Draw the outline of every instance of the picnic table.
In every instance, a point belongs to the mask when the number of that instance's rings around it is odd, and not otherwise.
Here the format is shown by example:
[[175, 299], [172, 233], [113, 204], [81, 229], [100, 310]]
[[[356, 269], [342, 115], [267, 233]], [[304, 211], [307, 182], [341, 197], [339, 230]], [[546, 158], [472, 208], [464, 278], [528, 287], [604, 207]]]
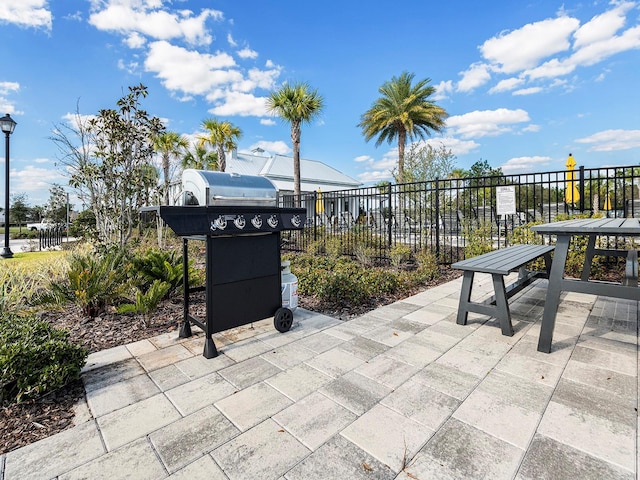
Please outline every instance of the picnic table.
[[[549, 282], [537, 351], [549, 353], [551, 350], [552, 339], [561, 292], [575, 292], [640, 301], [640, 290], [638, 286], [638, 260], [637, 249], [599, 249], [595, 247], [597, 238], [603, 236], [630, 237], [640, 237], [640, 220], [633, 218], [598, 218], [596, 219], [579, 219], [548, 223], [531, 227], [533, 231], [545, 235], [554, 235], [557, 239], [554, 256], [549, 277]], [[595, 255], [622, 256], [626, 257], [625, 279], [620, 283], [589, 280], [592, 260]], [[571, 238], [588, 236], [588, 241], [583, 269], [580, 279], [564, 278], [566, 262]]]

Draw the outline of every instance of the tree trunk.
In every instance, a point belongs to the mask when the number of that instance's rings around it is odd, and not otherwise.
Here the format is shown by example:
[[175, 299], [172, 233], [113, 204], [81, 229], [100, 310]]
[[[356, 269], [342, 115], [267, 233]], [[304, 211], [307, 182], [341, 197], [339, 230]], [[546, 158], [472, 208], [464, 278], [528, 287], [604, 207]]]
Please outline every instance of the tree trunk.
[[294, 207], [300, 207], [301, 203], [301, 188], [300, 184], [301, 180], [300, 175], [300, 146], [301, 128], [299, 122], [292, 122], [291, 130], [291, 134], [293, 150], [293, 170], [294, 192]]
[[218, 169], [221, 173], [226, 171], [226, 158], [224, 150], [224, 148], [219, 144], [217, 149], [218, 157]]
[[406, 141], [406, 132], [401, 129], [398, 133], [398, 183], [400, 184], [404, 183], [404, 157]]

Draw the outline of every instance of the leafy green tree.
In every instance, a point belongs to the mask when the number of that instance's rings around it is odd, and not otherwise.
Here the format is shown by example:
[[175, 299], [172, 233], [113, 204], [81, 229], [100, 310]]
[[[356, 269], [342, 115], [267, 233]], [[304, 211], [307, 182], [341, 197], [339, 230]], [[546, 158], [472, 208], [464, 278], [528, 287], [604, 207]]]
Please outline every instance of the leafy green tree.
[[503, 177], [504, 175], [500, 167], [497, 168], [491, 167], [487, 160], [480, 160], [474, 163], [467, 172], [466, 175], [468, 177]]
[[[427, 144], [420, 145], [415, 143], [410, 145], [409, 150], [406, 154], [405, 158], [404, 177], [404, 182], [424, 182], [434, 180], [437, 178], [441, 179], [449, 177], [452, 173], [456, 157], [451, 150], [442, 145], [438, 149], [432, 146]], [[398, 178], [399, 172], [395, 169], [394, 176], [397, 183], [401, 183]]]
[[300, 153], [301, 127], [303, 123], [309, 123], [320, 115], [324, 106], [324, 100], [317, 90], [312, 90], [308, 84], [304, 83], [285, 84], [279, 89], [270, 94], [266, 102], [267, 110], [277, 115], [284, 121], [290, 124], [291, 130], [291, 137], [293, 152], [294, 205], [299, 207], [301, 199], [300, 176]]
[[407, 140], [418, 138], [422, 139], [434, 132], [440, 132], [444, 127], [448, 113], [428, 98], [436, 92], [436, 88], [430, 85], [430, 79], [421, 80], [412, 85], [414, 75], [404, 71], [399, 77], [393, 77], [379, 88], [380, 98], [375, 101], [370, 109], [364, 113], [358, 126], [361, 126], [366, 142], [377, 136], [376, 147], [384, 142], [391, 143], [397, 139], [398, 147], [398, 160], [397, 179], [398, 183], [405, 183], [405, 170], [404, 159]]
[[20, 233], [21, 233], [23, 224], [27, 223], [28, 216], [30, 212], [30, 209], [27, 202], [27, 195], [23, 193], [18, 194], [13, 194], [11, 198], [12, 203], [10, 207], [10, 211], [11, 223], [18, 224]]
[[50, 189], [50, 195], [48, 203], [45, 208], [45, 216], [56, 224], [65, 224], [67, 219], [67, 194], [63, 188], [59, 184], [54, 184]]
[[116, 109], [102, 109], [95, 117], [86, 117], [76, 113], [73, 125], [57, 125], [51, 138], [57, 145], [62, 155], [59, 160], [70, 174], [69, 184], [79, 191], [80, 198], [90, 206], [94, 213], [99, 237], [103, 242], [123, 245], [127, 243], [138, 220], [138, 210], [143, 204], [147, 187], [145, 165], [151, 165], [154, 154], [153, 141], [165, 128], [159, 118], [150, 116], [141, 106], [141, 102], [148, 94], [147, 88], [141, 84], [129, 88], [127, 93], [116, 102]]
[[217, 153], [212, 151], [208, 151], [204, 146], [194, 145], [192, 150], [187, 150], [182, 157], [182, 168], [185, 169], [189, 168], [201, 170], [218, 170]]
[[209, 145], [216, 149], [217, 153], [218, 167], [219, 171], [224, 172], [226, 169], [226, 159], [225, 150], [232, 150], [237, 148], [237, 142], [242, 136], [242, 132], [240, 128], [227, 121], [222, 121], [212, 118], [203, 121], [202, 126], [208, 133], [199, 137], [198, 145], [202, 147]]
[[175, 132], [170, 131], [162, 132], [153, 138], [153, 147], [161, 156], [164, 187], [163, 188], [165, 206], [169, 204], [169, 187], [171, 179], [171, 174], [172, 160], [181, 156], [188, 147], [188, 140], [184, 137]]

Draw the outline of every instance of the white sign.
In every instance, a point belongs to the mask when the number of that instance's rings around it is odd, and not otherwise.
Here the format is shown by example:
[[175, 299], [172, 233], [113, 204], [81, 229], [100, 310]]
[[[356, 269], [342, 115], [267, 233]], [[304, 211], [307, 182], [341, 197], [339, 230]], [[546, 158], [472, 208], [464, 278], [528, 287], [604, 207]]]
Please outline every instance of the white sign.
[[497, 215], [511, 215], [516, 214], [516, 208], [515, 185], [509, 185], [507, 186], [497, 186], [496, 189], [497, 211]]

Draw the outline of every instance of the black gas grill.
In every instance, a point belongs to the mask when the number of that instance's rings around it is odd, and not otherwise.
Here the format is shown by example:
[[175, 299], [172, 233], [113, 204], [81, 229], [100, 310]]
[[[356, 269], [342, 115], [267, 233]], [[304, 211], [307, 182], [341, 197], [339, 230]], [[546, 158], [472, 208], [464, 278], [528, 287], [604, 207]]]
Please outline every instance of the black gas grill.
[[[184, 284], [184, 315], [179, 334], [180, 338], [191, 336], [191, 322], [203, 329], [206, 335], [203, 355], [208, 359], [219, 355], [211, 336], [215, 333], [273, 316], [275, 328], [282, 332], [288, 331], [293, 321], [292, 311], [282, 307], [280, 267], [280, 231], [302, 229], [306, 219], [306, 210], [302, 208], [277, 208], [277, 190], [265, 177], [245, 176], [217, 172], [186, 170], [183, 174], [183, 201], [192, 205], [153, 207], [173, 231], [183, 238]], [[189, 313], [189, 295], [193, 290], [188, 287], [188, 240], [204, 241], [206, 245], [206, 319], [199, 319]]]

